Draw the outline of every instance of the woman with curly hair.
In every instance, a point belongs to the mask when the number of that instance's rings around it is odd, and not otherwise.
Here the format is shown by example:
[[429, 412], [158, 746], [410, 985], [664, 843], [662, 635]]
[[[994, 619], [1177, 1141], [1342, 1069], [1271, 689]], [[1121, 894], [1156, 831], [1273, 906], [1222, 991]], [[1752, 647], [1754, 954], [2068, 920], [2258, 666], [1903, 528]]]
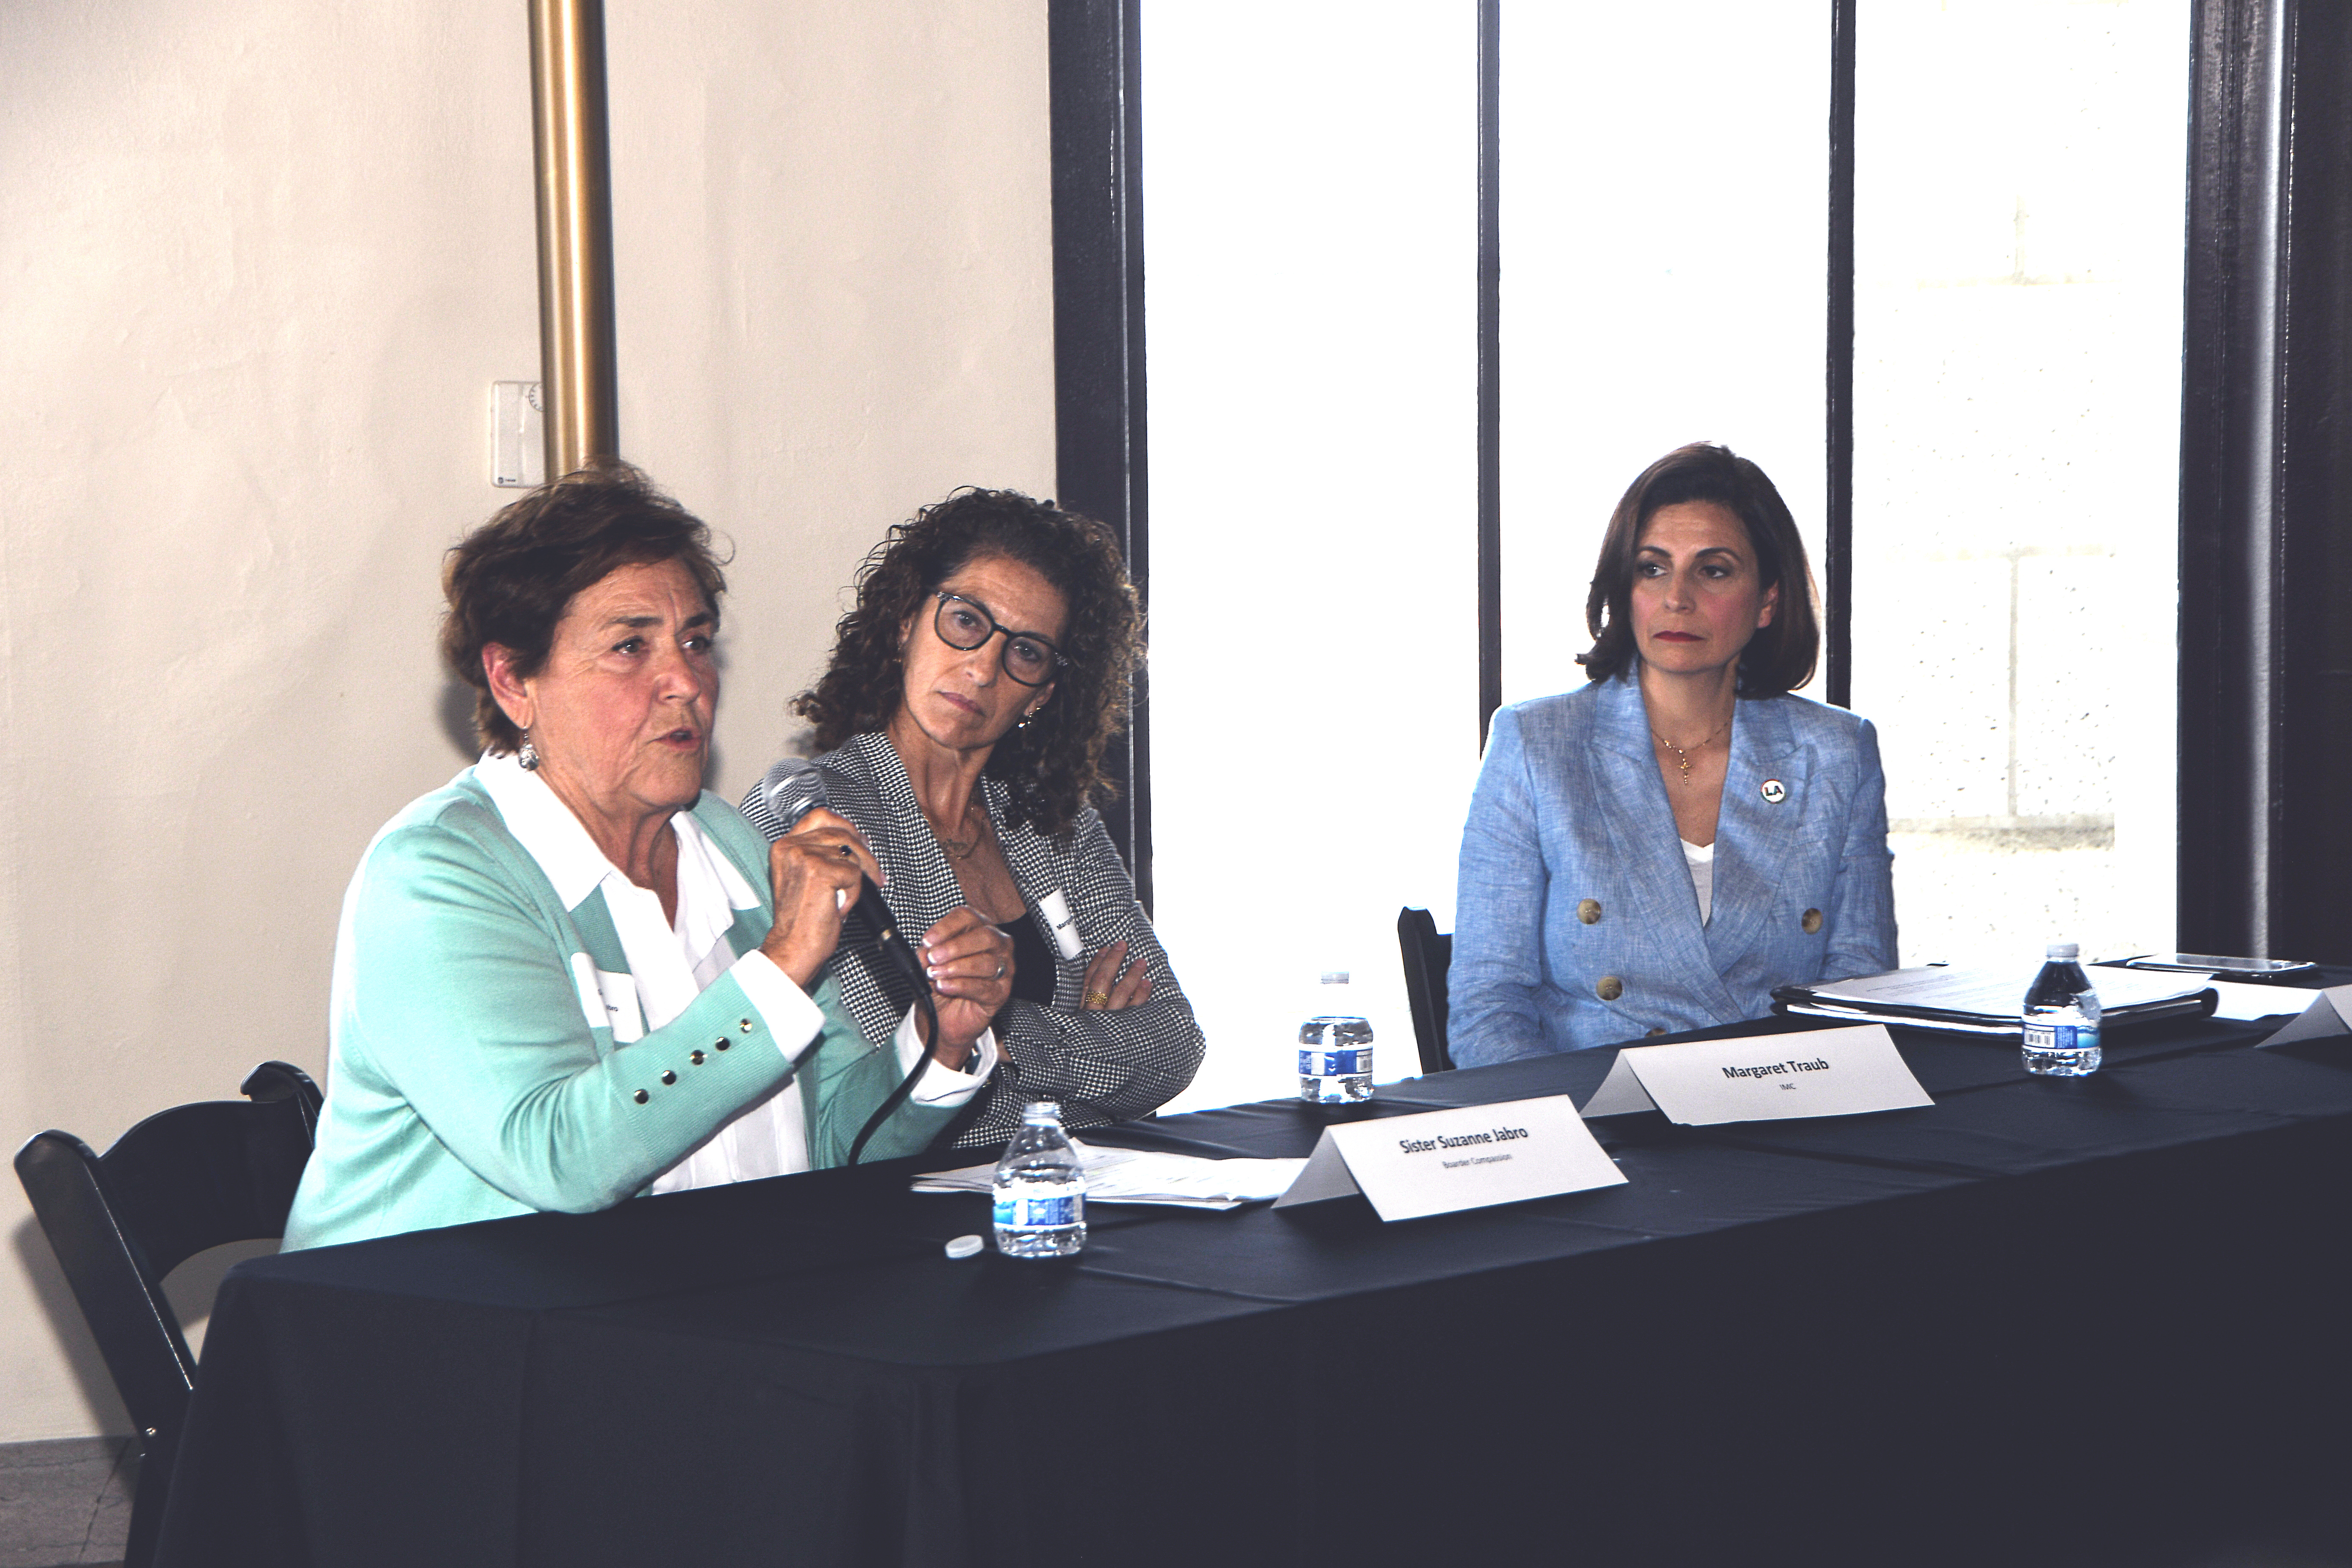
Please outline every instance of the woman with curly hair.
[[[1014, 491], [962, 489], [898, 526], [867, 558], [824, 677], [793, 705], [814, 725], [819, 758], [781, 761], [744, 798], [744, 815], [774, 840], [813, 807], [827, 807], [855, 824], [886, 874], [882, 894], [901, 931], [924, 931], [965, 906], [1011, 936], [1012, 995], [995, 1019], [1001, 1063], [954, 1141], [961, 1148], [1003, 1142], [1029, 1100], [1059, 1100], [1067, 1126], [1087, 1127], [1149, 1113], [1188, 1084], [1203, 1054], [1203, 1038], [1090, 796], [1109, 792], [1102, 758], [1127, 718], [1129, 680], [1141, 654], [1140, 609], [1108, 528]], [[844, 995], [871, 1040], [887, 1039], [908, 999], [892, 997], [896, 979], [869, 949], [845, 944], [833, 962]]]

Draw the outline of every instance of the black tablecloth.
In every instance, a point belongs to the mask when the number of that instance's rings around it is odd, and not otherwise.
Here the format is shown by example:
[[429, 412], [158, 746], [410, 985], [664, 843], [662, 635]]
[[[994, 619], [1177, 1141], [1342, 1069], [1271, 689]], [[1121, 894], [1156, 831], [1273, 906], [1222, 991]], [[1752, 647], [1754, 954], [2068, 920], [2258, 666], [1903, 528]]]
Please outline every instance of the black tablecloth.
[[[946, 1259], [941, 1243], [987, 1227], [984, 1199], [908, 1193], [912, 1161], [635, 1201], [597, 1216], [536, 1215], [257, 1260], [232, 1271], [216, 1306], [163, 1531], [164, 1564], [540, 1564], [1552, 1562], [2204, 1563], [2224, 1546], [2268, 1540], [2352, 1556], [2343, 1221], [2352, 1187], [2352, 1042], [2290, 1056], [2248, 1048], [2265, 1028], [2201, 1020], [2110, 1037], [2109, 1068], [2086, 1081], [2026, 1079], [2011, 1047], [1896, 1032], [1935, 1107], [1870, 1116], [1687, 1130], [1652, 1113], [1594, 1122], [1627, 1185], [1385, 1226], [1361, 1201], [1222, 1214], [1097, 1206], [1087, 1252], [1065, 1263]], [[1605, 1050], [1418, 1079], [1344, 1111], [1276, 1102], [1130, 1123], [1106, 1141], [1207, 1154], [1305, 1154], [1326, 1121], [1592, 1089], [1614, 1057]]]

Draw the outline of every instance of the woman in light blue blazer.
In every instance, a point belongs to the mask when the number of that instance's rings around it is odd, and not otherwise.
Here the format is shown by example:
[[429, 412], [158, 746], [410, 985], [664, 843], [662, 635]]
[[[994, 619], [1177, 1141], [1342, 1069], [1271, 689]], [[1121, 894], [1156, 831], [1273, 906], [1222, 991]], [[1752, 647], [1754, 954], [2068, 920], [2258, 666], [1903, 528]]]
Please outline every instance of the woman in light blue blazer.
[[1873, 726], [1856, 715], [1789, 694], [1812, 676], [1820, 643], [1811, 578], [1792, 516], [1762, 469], [1720, 447], [1698, 444], [1667, 454], [1635, 480], [1612, 514], [1587, 603], [1589, 685], [1497, 711], [1463, 837], [1449, 993], [1449, 1049], [1462, 1067], [1578, 1049], [1767, 1016], [1773, 987], [1885, 972], [1897, 962], [1882, 771]]

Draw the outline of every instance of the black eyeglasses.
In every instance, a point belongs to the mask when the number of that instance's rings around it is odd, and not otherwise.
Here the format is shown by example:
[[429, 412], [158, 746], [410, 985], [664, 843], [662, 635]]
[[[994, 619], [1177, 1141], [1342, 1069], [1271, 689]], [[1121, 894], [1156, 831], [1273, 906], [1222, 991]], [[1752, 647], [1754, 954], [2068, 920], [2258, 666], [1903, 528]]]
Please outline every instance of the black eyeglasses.
[[933, 623], [936, 635], [950, 647], [967, 651], [980, 648], [1000, 632], [1007, 638], [999, 661], [1003, 672], [1017, 683], [1033, 688], [1046, 684], [1054, 676], [1056, 667], [1066, 667], [1070, 661], [1047, 640], [1034, 634], [1015, 632], [997, 623], [986, 608], [961, 595], [943, 591], [935, 594], [938, 603]]

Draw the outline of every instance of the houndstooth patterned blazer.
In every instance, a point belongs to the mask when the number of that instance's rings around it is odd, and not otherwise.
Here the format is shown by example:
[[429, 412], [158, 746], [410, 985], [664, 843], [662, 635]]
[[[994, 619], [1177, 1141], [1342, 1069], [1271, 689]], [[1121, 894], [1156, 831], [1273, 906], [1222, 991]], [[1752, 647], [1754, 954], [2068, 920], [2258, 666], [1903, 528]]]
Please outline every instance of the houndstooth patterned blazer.
[[[1056, 960], [1053, 1006], [1013, 999], [995, 1022], [1003, 1058], [954, 1143], [966, 1149], [1001, 1143], [1010, 1137], [1027, 1100], [1058, 1100], [1069, 1128], [1097, 1127], [1149, 1113], [1188, 1085], [1204, 1053], [1204, 1038], [1133, 890], [1131, 879], [1095, 808], [1084, 807], [1066, 843], [1004, 823], [1008, 792], [999, 780], [982, 779], [982, 792], [997, 837], [1037, 931]], [[864, 732], [813, 763], [797, 758], [778, 763], [745, 796], [741, 810], [772, 842], [811, 805], [825, 805], [856, 826], [888, 876], [885, 900], [900, 928], [914, 939], [966, 900], [948, 860], [919, 810], [906, 769], [886, 735]], [[869, 1039], [888, 1040], [908, 1002], [870, 952], [845, 947], [833, 963], [843, 997]], [[1121, 1010], [1080, 1010], [1087, 963], [1120, 939], [1152, 976], [1152, 994], [1146, 1004]], [[1037, 901], [1058, 889], [1074, 913], [1082, 951], [1075, 960], [1063, 958]]]

